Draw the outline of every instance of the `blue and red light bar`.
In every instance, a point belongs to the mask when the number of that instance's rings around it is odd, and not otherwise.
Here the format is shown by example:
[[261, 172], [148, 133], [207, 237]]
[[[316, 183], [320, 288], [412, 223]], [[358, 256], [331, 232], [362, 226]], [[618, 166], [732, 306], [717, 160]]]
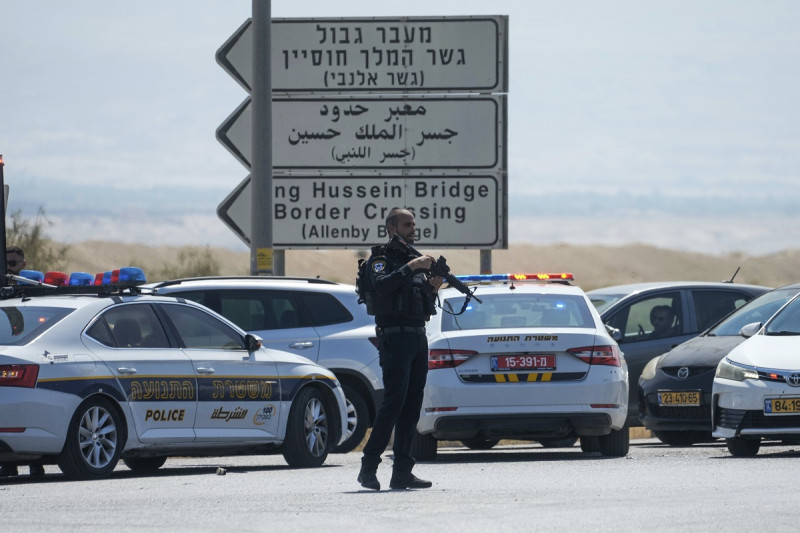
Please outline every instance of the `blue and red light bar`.
[[[137, 267], [125, 267], [94, 275], [84, 272], [73, 272], [69, 276], [63, 272], [51, 271], [44, 273], [33, 270], [21, 270], [20, 276], [35, 282], [56, 286], [94, 286], [116, 284], [135, 285], [146, 283], [146, 276], [142, 269]], [[22, 285], [26, 282], [20, 282]]]

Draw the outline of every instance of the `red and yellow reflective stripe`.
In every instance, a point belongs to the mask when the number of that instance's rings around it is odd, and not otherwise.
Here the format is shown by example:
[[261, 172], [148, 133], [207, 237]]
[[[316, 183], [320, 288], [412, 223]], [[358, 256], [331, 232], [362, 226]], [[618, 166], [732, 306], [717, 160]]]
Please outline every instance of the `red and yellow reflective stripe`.
[[551, 381], [553, 373], [551, 371], [546, 373], [531, 373], [526, 375], [524, 374], [496, 374], [494, 375], [496, 383], [503, 383], [510, 382], [508, 383], [529, 382], [547, 382]]

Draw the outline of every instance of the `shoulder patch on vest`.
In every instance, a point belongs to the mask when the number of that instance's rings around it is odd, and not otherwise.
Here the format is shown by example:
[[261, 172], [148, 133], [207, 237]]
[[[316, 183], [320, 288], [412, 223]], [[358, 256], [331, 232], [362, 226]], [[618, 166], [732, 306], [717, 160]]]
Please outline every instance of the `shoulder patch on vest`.
[[373, 271], [376, 273], [383, 272], [386, 266], [386, 262], [382, 260], [378, 260], [374, 262], [373, 261], [372, 267]]

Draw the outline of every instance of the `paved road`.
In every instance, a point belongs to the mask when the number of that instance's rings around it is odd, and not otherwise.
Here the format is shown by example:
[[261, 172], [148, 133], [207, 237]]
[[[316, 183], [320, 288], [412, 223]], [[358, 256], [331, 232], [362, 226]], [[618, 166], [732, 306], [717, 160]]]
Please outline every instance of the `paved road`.
[[[418, 464], [416, 474], [435, 481], [432, 490], [364, 492], [356, 482], [360, 454], [331, 455], [322, 469], [289, 470], [281, 456], [171, 459], [155, 476], [138, 476], [120, 465], [109, 479], [89, 482], [66, 482], [55, 466], [48, 466], [44, 479], [34, 480], [25, 475], [0, 481], [0, 530], [4, 533], [23, 531], [203, 532], [310, 531], [338, 532], [425, 531], [491, 532], [548, 531], [796, 531], [797, 474], [800, 470], [800, 446], [765, 446], [755, 459], [732, 459], [722, 443], [679, 448], [666, 447], [653, 439], [634, 440], [627, 458], [606, 458], [593, 454], [583, 454], [578, 447], [554, 450], [532, 445], [501, 446], [488, 453], [456, 448], [443, 449], [437, 462]], [[391, 462], [386, 458], [378, 477], [388, 487]], [[217, 475], [218, 466], [226, 469], [226, 475]]]

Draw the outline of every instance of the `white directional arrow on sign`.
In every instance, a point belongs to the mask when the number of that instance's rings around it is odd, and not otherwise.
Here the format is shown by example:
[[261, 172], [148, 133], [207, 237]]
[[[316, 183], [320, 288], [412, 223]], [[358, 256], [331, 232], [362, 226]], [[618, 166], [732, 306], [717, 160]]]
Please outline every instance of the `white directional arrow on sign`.
[[217, 130], [216, 137], [221, 144], [227, 148], [232, 155], [249, 170], [250, 168], [250, 159], [252, 152], [252, 120], [251, 101], [249, 97], [242, 102]]
[[252, 211], [249, 191], [251, 179], [249, 175], [219, 204], [217, 211], [218, 216], [246, 245], [250, 246], [251, 222], [251, 213]]
[[249, 93], [251, 89], [250, 83], [252, 79], [252, 59], [253, 55], [252, 44], [252, 32], [251, 27], [252, 23], [251, 19], [247, 19], [223, 45], [216, 53], [216, 58], [219, 65], [227, 72]]

